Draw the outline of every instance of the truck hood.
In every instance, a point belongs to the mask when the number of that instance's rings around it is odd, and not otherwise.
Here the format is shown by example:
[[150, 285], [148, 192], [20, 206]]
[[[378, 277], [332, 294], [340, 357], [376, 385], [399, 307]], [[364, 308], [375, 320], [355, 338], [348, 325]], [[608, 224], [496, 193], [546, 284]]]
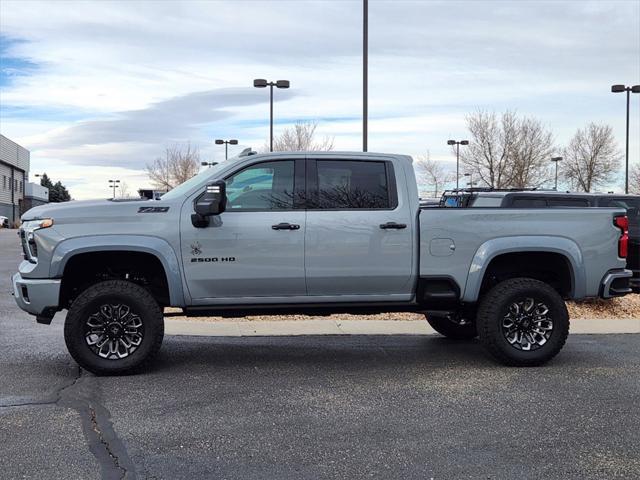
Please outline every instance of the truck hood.
[[25, 221], [44, 218], [53, 218], [55, 223], [67, 223], [92, 219], [116, 216], [134, 216], [137, 212], [140, 206], [153, 204], [154, 207], [161, 202], [152, 201], [145, 199], [134, 199], [122, 201], [102, 200], [72, 201], [60, 203], [51, 203], [35, 207], [29, 210], [22, 215], [21, 220]]

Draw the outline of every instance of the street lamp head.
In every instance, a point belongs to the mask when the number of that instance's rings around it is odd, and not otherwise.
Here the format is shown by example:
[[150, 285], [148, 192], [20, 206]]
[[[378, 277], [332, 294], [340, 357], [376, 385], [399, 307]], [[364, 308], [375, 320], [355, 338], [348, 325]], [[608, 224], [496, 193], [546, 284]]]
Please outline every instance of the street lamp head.
[[232, 145], [236, 145], [238, 144], [238, 140], [236, 139], [232, 139], [227, 142]]
[[561, 157], [552, 157], [551, 160], [552, 162], [556, 162], [564, 160], [563, 159], [563, 157], [559, 156]]
[[464, 140], [460, 141], [460, 144], [463, 145], [468, 145], [469, 143], [469, 141], [467, 140]]
[[447, 143], [449, 145], [455, 145], [456, 143], [456, 141], [454, 140], [448, 140]]
[[201, 165], [203, 166], [207, 166], [210, 164], [207, 162], [201, 162]]
[[287, 80], [277, 80], [276, 83], [276, 87], [285, 89], [290, 87], [290, 82]]
[[612, 93], [617, 93], [624, 92], [626, 89], [625, 85], [615, 84], [617, 85], [612, 85], [611, 90]]
[[631, 92], [634, 93], [640, 93], [640, 85], [635, 85], [631, 87]]
[[463, 176], [468, 177], [466, 176], [471, 176], [471, 174], [469, 173], [464, 173]]
[[267, 87], [268, 83], [266, 79], [255, 79], [253, 83], [253, 86], [259, 88], [263, 88]]
[[216, 145], [220, 145], [224, 144], [224, 140], [220, 139], [216, 139], [215, 142]]

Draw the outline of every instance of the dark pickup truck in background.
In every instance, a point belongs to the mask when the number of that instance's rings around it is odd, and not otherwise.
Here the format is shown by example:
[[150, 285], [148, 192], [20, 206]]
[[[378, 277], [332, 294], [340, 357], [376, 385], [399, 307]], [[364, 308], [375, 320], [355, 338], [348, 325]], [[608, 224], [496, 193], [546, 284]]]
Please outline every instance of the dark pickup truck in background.
[[474, 188], [445, 191], [441, 198], [438, 207], [471, 208], [558, 208], [575, 207], [579, 208], [590, 207], [617, 207], [626, 209], [628, 218], [628, 245], [627, 268], [633, 271], [633, 277], [629, 283], [634, 293], [640, 293], [640, 195], [627, 195], [536, 190], [500, 190], [485, 188]]

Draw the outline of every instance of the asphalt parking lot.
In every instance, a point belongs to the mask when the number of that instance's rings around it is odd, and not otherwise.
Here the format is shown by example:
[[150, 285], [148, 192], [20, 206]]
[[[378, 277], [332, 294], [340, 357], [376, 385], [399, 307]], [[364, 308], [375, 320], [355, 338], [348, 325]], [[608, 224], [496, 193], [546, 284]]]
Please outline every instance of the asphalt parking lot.
[[562, 353], [546, 367], [532, 369], [504, 368], [489, 360], [476, 342], [451, 342], [436, 336], [337, 336], [224, 338], [166, 337], [159, 357], [150, 370], [134, 376], [99, 378], [79, 369], [66, 352], [62, 334], [64, 314], [58, 314], [51, 326], [37, 325], [32, 318], [18, 310], [9, 294], [9, 276], [18, 263], [19, 249], [13, 232], [0, 231], [0, 478], [220, 478], [225, 479], [390, 478], [640, 478], [640, 335], [572, 335]]

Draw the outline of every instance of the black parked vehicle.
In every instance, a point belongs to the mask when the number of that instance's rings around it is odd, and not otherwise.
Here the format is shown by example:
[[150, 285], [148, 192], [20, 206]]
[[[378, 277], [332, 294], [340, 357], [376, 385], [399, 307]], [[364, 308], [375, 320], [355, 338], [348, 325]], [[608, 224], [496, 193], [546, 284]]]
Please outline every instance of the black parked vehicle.
[[629, 236], [627, 262], [627, 268], [635, 272], [630, 284], [635, 293], [640, 293], [640, 195], [635, 195], [568, 192], [561, 192], [545, 190], [534, 190], [512, 189], [503, 190], [486, 188], [469, 189], [445, 191], [440, 201], [440, 207], [468, 208], [472, 207], [495, 208], [550, 208], [591, 207], [614, 207], [626, 209], [629, 223]]

